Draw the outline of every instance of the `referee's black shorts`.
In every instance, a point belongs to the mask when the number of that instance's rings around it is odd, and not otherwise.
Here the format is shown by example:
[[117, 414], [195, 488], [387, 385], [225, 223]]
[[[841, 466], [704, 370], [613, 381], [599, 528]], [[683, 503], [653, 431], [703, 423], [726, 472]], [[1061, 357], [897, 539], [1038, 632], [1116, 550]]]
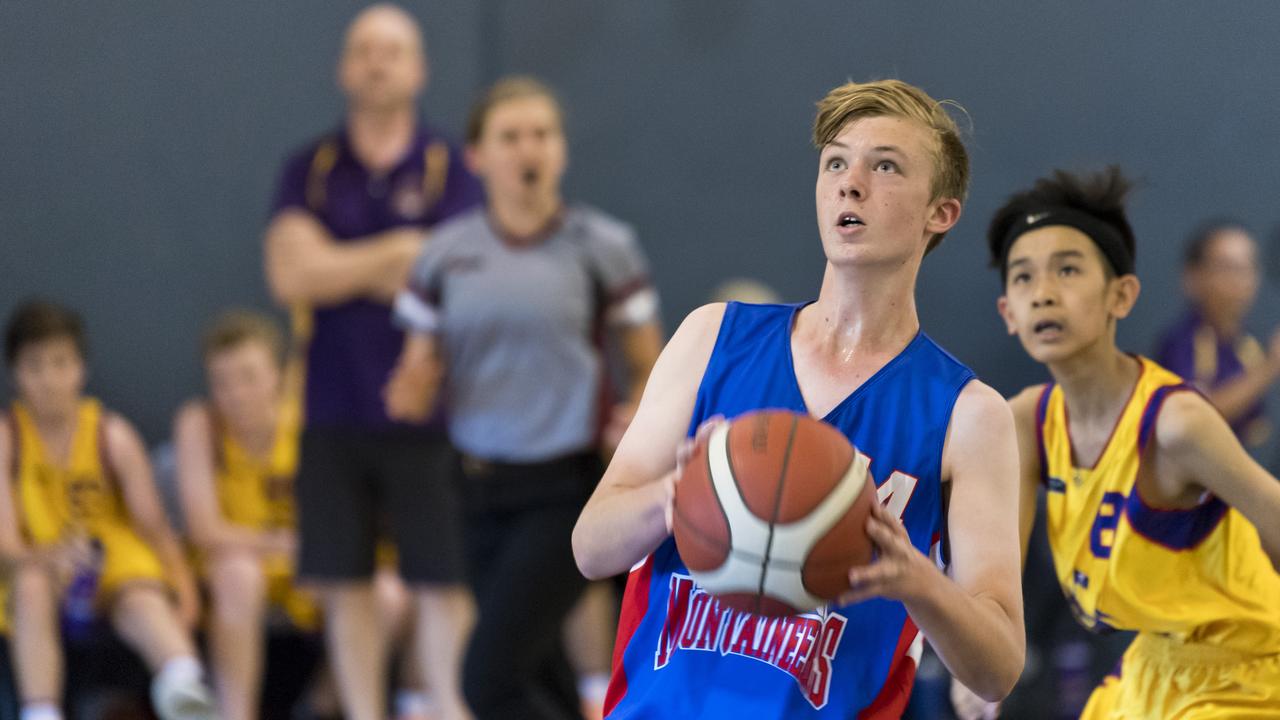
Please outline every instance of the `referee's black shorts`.
[[459, 583], [466, 579], [459, 498], [457, 488], [458, 458], [442, 434], [406, 429], [375, 431], [310, 427], [303, 432], [297, 476], [295, 483], [299, 521], [299, 552], [298, 575], [302, 580], [343, 581], [371, 579], [375, 568], [375, 545], [384, 538], [393, 542], [397, 550], [399, 573], [406, 582], [420, 584]]

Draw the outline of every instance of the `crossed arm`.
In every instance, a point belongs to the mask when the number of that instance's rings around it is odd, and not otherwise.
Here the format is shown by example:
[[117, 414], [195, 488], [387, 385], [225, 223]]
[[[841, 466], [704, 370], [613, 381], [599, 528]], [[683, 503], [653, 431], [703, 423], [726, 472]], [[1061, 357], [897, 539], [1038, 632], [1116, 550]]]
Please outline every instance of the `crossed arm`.
[[299, 209], [286, 209], [276, 215], [267, 230], [265, 240], [265, 269], [270, 290], [277, 301], [285, 306], [301, 303], [316, 306], [327, 306], [363, 297], [389, 303], [403, 286], [426, 237], [426, 232], [416, 227], [396, 228], [349, 243], [338, 243], [321, 223], [311, 214]]

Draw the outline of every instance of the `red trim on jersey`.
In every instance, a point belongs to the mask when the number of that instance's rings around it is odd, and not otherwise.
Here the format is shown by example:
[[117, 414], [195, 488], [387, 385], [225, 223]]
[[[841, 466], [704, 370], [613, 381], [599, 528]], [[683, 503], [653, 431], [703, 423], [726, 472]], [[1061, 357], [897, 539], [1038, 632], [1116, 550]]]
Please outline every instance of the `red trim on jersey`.
[[612, 306], [627, 299], [638, 292], [652, 287], [652, 282], [647, 274], [642, 274], [620, 285], [606, 294], [606, 306]]
[[857, 720], [895, 720], [901, 716], [909, 700], [916, 670], [916, 661], [907, 655], [907, 650], [918, 634], [917, 627], [908, 615], [905, 620], [899, 639], [894, 651], [894, 658], [880, 692], [870, 705], [857, 714]]
[[653, 557], [646, 558], [642, 565], [630, 573], [625, 590], [620, 611], [618, 629], [613, 652], [611, 677], [606, 693], [603, 709], [603, 714], [606, 718], [627, 693], [627, 681], [623, 658], [626, 649], [642, 621], [649, 606], [649, 595], [652, 576]]

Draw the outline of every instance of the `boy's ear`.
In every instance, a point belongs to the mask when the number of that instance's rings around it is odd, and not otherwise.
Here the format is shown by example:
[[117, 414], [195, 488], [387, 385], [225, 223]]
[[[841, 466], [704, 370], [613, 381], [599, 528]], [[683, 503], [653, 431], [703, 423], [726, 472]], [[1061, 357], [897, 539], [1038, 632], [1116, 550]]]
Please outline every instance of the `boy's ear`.
[[1127, 274], [1113, 279], [1110, 284], [1109, 291], [1111, 295], [1109, 302], [1111, 315], [1117, 319], [1122, 319], [1128, 316], [1136, 304], [1141, 291], [1141, 284], [1137, 276], [1133, 274]]

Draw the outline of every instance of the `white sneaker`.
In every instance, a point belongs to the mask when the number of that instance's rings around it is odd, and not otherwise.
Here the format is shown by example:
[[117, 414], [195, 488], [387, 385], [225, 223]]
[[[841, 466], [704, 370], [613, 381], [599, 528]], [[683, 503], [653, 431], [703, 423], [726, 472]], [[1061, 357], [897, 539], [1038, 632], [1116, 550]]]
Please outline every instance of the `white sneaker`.
[[203, 683], [198, 681], [166, 683], [157, 681], [152, 683], [151, 694], [153, 707], [162, 720], [222, 720], [212, 693]]

